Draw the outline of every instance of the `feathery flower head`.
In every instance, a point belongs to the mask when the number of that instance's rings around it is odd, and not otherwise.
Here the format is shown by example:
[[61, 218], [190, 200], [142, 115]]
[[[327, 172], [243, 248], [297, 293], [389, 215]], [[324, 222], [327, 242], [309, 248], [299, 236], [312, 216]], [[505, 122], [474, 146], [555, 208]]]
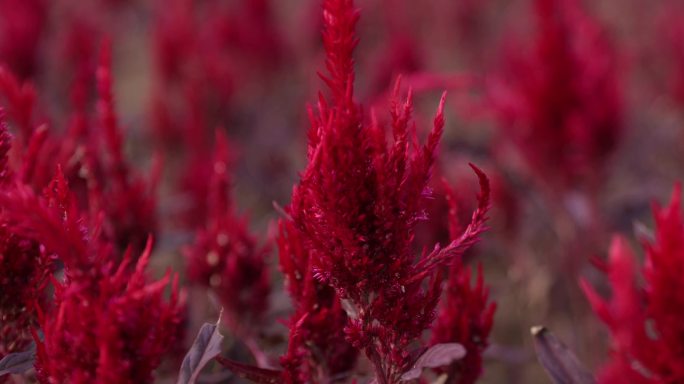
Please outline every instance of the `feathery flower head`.
[[462, 236], [443, 248], [436, 246], [432, 252], [426, 252], [417, 260], [411, 248], [417, 221], [425, 219], [424, 197], [429, 194], [427, 186], [444, 124], [443, 112], [444, 95], [425, 145], [419, 144], [412, 118], [412, 93], [402, 102], [398, 101], [398, 86], [390, 110], [393, 142], [388, 144], [384, 128], [374, 119], [366, 122], [361, 108], [353, 99], [353, 51], [358, 41], [355, 35], [355, 26], [359, 16], [351, 0], [326, 0], [323, 6], [324, 31], [323, 37], [328, 75], [323, 77], [332, 94], [330, 104], [323, 95], [319, 97], [318, 114], [310, 110], [311, 128], [309, 132], [308, 164], [293, 192], [290, 214], [311, 252], [315, 278], [335, 289], [340, 299], [348, 301], [351, 315], [346, 329], [347, 337], [354, 347], [364, 350], [374, 366], [377, 380], [382, 384], [397, 382], [412, 362], [408, 348], [432, 322], [439, 297], [441, 280], [437, 273], [438, 269], [454, 261], [477, 240], [483, 229], [489, 202], [489, 187], [485, 174], [474, 168], [480, 179], [483, 192], [477, 214]]

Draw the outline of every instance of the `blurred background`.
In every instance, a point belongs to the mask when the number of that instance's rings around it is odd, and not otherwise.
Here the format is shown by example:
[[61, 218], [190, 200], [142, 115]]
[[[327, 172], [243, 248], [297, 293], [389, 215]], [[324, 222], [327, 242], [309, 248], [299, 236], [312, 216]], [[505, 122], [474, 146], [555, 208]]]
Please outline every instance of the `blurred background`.
[[[666, 203], [675, 182], [684, 176], [682, 163], [684, 132], [684, 2], [672, 0], [429, 0], [356, 0], [361, 12], [356, 80], [357, 99], [386, 122], [388, 100], [397, 77], [402, 75], [402, 87], [414, 89], [418, 133], [427, 133], [441, 90], [448, 90], [446, 127], [435, 177], [435, 198], [429, 219], [418, 230], [418, 245], [431, 247], [446, 227], [439, 181], [441, 176], [454, 186], [465, 220], [476, 203], [477, 181], [467, 165], [469, 161], [484, 169], [494, 184], [491, 228], [467, 260], [481, 263], [498, 308], [481, 383], [534, 383], [547, 381], [534, 356], [529, 328], [543, 323], [568, 344], [591, 369], [606, 359], [607, 338], [604, 328], [591, 311], [577, 283], [581, 275], [607, 294], [605, 277], [600, 270], [613, 233], [621, 233], [635, 242], [652, 231], [651, 203]], [[306, 163], [307, 104], [315, 104], [323, 83], [316, 73], [325, 69], [320, 33], [321, 23], [320, 0], [0, 0], [0, 65], [38, 91], [34, 118], [59, 133], [68, 130], [75, 107], [93, 104], [93, 78], [103, 40], [112, 42], [114, 95], [128, 160], [139, 173], [148, 174], [156, 155], [164, 164], [157, 205], [159, 226], [153, 266], [160, 276], [168, 266], [184, 275], [185, 264], [182, 250], [192, 244], [196, 230], [203, 222], [204, 199], [216, 129], [226, 134], [229, 144], [232, 193], [237, 212], [249, 216], [250, 228], [260, 244], [268, 244], [275, 236], [274, 221], [281, 217], [274, 205], [287, 206], [292, 188]], [[257, 337], [266, 352], [276, 357], [286, 345], [287, 329], [280, 320], [288, 317], [290, 309], [277, 265], [277, 252], [272, 248], [268, 260], [273, 280], [266, 326]], [[216, 306], [204, 288], [189, 285], [186, 350], [202, 323], [216, 320]], [[7, 85], [0, 85], [0, 106], [10, 101]], [[230, 353], [239, 357], [245, 349], [236, 343]], [[168, 362], [169, 377], [178, 365]]]

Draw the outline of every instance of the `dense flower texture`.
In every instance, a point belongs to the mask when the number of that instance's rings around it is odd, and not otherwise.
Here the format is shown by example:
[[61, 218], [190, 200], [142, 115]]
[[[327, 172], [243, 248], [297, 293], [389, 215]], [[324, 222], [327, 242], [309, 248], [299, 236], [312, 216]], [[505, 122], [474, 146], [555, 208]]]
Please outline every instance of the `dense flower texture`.
[[[42, 302], [43, 290], [51, 270], [51, 259], [45, 249], [37, 242], [13, 232], [5, 214], [0, 209], [0, 293], [0, 359], [9, 353], [24, 351], [32, 339], [30, 330], [37, 325], [37, 319], [33, 306], [37, 303]], [[0, 189], [3, 193], [13, 187], [15, 182], [15, 175], [8, 163], [8, 155], [11, 145], [11, 139], [6, 126], [2, 110], [0, 110]]]
[[246, 218], [239, 218], [229, 197], [230, 185], [230, 172], [228, 164], [228, 142], [224, 135], [218, 131], [217, 135], [212, 174], [207, 199], [207, 226], [197, 234], [195, 244], [186, 251], [188, 277], [193, 282], [209, 288], [216, 294], [225, 311], [224, 318], [236, 337], [242, 338], [246, 342], [251, 342], [267, 308], [270, 289], [270, 277], [266, 259], [269, 253], [268, 247], [259, 246], [256, 239], [248, 230]]
[[684, 269], [684, 219], [681, 212], [681, 188], [676, 186], [670, 205], [665, 208], [654, 207], [656, 227], [655, 240], [651, 243], [645, 243], [645, 261], [642, 269], [644, 284], [642, 288], [635, 266], [635, 257], [624, 239], [617, 236], [612, 243], [607, 271], [614, 297], [608, 301], [600, 297], [585, 280], [580, 283], [594, 310], [610, 330], [612, 338], [611, 358], [603, 369], [599, 378], [601, 383], [679, 383], [684, 381], [684, 302], [682, 276]]
[[[308, 165], [293, 193], [290, 213], [307, 246], [312, 250], [312, 268], [318, 280], [333, 287], [340, 298], [348, 303], [350, 318], [345, 329], [348, 340], [356, 347], [363, 350], [373, 364], [378, 382], [382, 384], [399, 382], [412, 361], [409, 348], [433, 322], [435, 308], [439, 299], [441, 280], [437, 273], [439, 268], [454, 261], [477, 240], [484, 229], [485, 213], [488, 208], [488, 198], [480, 199], [479, 213], [460, 237], [444, 248], [437, 246], [429, 253], [425, 252], [417, 261], [411, 250], [414, 227], [424, 216], [424, 199], [428, 193], [426, 187], [443, 127], [443, 97], [426, 144], [421, 147], [411, 126], [412, 99], [410, 93], [404, 104], [394, 100], [391, 108], [393, 144], [388, 146], [383, 127], [379, 126], [376, 119], [366, 124], [360, 107], [353, 99], [353, 83], [354, 77], [352, 53], [357, 43], [354, 29], [359, 16], [351, 0], [326, 0], [323, 5], [324, 27], [323, 39], [327, 58], [326, 65], [330, 75], [324, 78], [332, 93], [332, 104], [321, 95], [317, 114], [310, 112], [312, 125], [309, 135]], [[488, 185], [485, 175], [476, 169], [483, 185]]]
[[[14, 271], [1, 272], [3, 277], [13, 276], [13, 286], [3, 290], [3, 299], [23, 300], [26, 319], [16, 326], [14, 337], [26, 335], [28, 325], [34, 330], [33, 339], [37, 344], [36, 371], [40, 382], [100, 383], [151, 382], [153, 370], [175, 341], [178, 332], [180, 305], [176, 278], [169, 301], [164, 299], [171, 275], [148, 285], [145, 270], [151, 251], [151, 239], [139, 246], [142, 253], [137, 263], [136, 238], [147, 238], [149, 227], [131, 226], [126, 217], [143, 214], [131, 203], [147, 196], [129, 178], [131, 174], [122, 157], [122, 143], [113, 108], [107, 50], [98, 72], [99, 112], [107, 148], [102, 158], [96, 156], [97, 143], [87, 141], [79, 152], [72, 129], [63, 137], [49, 136], [46, 126], [34, 128], [31, 113], [35, 99], [31, 87], [23, 87], [6, 72], [1, 72], [5, 87], [1, 89], [14, 112], [11, 116], [24, 140], [13, 143], [11, 161], [16, 170], [8, 167], [8, 156], [3, 156], [0, 201], [3, 243], [2, 265], [12, 267]], [[79, 196], [71, 192], [65, 175], [60, 166], [52, 180], [44, 184], [35, 182], [35, 175], [54, 173], [55, 164], [67, 158], [69, 167], [77, 180], [86, 179]], [[42, 301], [42, 288], [51, 271], [44, 265], [56, 256], [64, 267], [64, 280], [53, 278], [54, 296]], [[7, 131], [3, 124], [3, 154], [9, 150]], [[122, 258], [119, 248], [125, 240], [133, 243]], [[16, 340], [17, 348], [24, 348], [27, 340]], [[84, 168], [71, 167], [82, 160]], [[114, 215], [112, 208], [122, 210]], [[21, 266], [24, 261], [32, 264]]]
[[176, 340], [180, 308], [176, 276], [173, 280], [171, 299], [164, 301], [164, 291], [171, 279], [170, 273], [159, 281], [147, 284], [145, 271], [151, 251], [150, 238], [142, 255], [131, 269], [132, 255], [130, 248], [120, 263], [113, 261], [114, 248], [100, 237], [101, 214], [89, 218], [80, 215], [60, 169], [42, 196], [37, 196], [28, 188], [20, 185], [4, 194], [2, 198], [3, 211], [12, 224], [11, 228], [19, 234], [33, 239], [58, 256], [64, 265], [64, 281], [52, 280], [55, 287], [54, 302], [38, 312], [41, 336], [34, 332], [34, 338], [37, 343], [36, 372], [41, 383], [98, 383], [151, 382], [153, 369], [158, 365], [162, 356]]
[[318, 281], [315, 277], [313, 267], [313, 250], [307, 249], [301, 234], [290, 220], [280, 220], [278, 242], [280, 268], [285, 276], [286, 287], [292, 299], [295, 311], [290, 320], [290, 338], [287, 353], [280, 360], [284, 368], [283, 379], [285, 383], [327, 383], [333, 378], [346, 373], [353, 368], [356, 360], [357, 352], [345, 339], [344, 328], [347, 322], [347, 316], [333, 288]]
[[538, 177], [553, 188], [594, 187], [600, 180], [602, 166], [614, 148], [622, 132], [622, 103], [613, 50], [597, 22], [584, 14], [578, 0], [535, 0], [536, 38], [530, 54], [522, 57], [517, 49], [507, 57], [501, 82], [491, 88], [492, 101], [506, 134], [517, 147], [531, 171]]

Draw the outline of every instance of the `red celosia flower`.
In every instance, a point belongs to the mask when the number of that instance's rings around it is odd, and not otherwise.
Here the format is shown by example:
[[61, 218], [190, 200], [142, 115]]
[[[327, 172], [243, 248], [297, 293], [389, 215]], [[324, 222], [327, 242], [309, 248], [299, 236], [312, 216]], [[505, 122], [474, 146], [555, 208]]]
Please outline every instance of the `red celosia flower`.
[[301, 234], [290, 220], [280, 220], [278, 243], [280, 268], [285, 276], [285, 285], [292, 299], [295, 310], [290, 320], [290, 335], [287, 353], [280, 360], [284, 368], [283, 379], [287, 383], [324, 383], [352, 369], [355, 363], [357, 352], [345, 339], [344, 328], [347, 323], [347, 316], [333, 288], [318, 281], [314, 275], [312, 250], [307, 248]]
[[536, 0], [534, 11], [537, 26], [536, 39], [529, 56], [522, 56], [514, 50], [503, 67], [506, 72], [497, 86], [492, 88], [491, 97], [505, 133], [517, 147], [533, 174], [552, 187], [562, 189], [580, 186], [595, 187], [600, 181], [602, 168], [623, 132], [621, 95], [613, 49], [597, 22], [585, 14], [576, 0]]
[[218, 132], [216, 136], [216, 144], [207, 205], [207, 226], [197, 234], [195, 244], [186, 251], [188, 276], [191, 281], [209, 288], [217, 295], [221, 304], [224, 308], [224, 318], [235, 335], [244, 338], [247, 343], [255, 334], [256, 330], [267, 308], [270, 289], [270, 275], [265, 261], [270, 249], [258, 245], [256, 239], [248, 230], [246, 219], [238, 217], [228, 196], [230, 185], [230, 172], [228, 166], [228, 144], [224, 135]]
[[[43, 290], [51, 270], [51, 259], [45, 249], [37, 242], [13, 232], [13, 228], [0, 208], [0, 293], [0, 350], [0, 359], [9, 353], [24, 351], [32, 340], [30, 330], [37, 325], [37, 317], [33, 308], [36, 303], [43, 303]], [[2, 110], [0, 108], [0, 190], [4, 193], [15, 186], [15, 174], [9, 166], [7, 155], [11, 146], [11, 139], [4, 121]]]
[[164, 354], [176, 340], [180, 309], [176, 276], [173, 280], [171, 298], [166, 302], [164, 292], [172, 277], [168, 274], [160, 281], [149, 284], [146, 280], [145, 271], [151, 251], [151, 238], [147, 243], [143, 254], [131, 269], [132, 251], [127, 251], [121, 263], [112, 262], [113, 247], [101, 239], [97, 217], [87, 218], [80, 215], [63, 174], [59, 171], [46, 190], [44, 198], [37, 197], [30, 189], [19, 185], [2, 196], [3, 213], [11, 220], [13, 230], [38, 242], [50, 252], [54, 252], [64, 264], [65, 272], [64, 281], [53, 280], [55, 287], [54, 303], [40, 317], [42, 336], [33, 335], [38, 345], [36, 367], [39, 380], [45, 383], [63, 382], [84, 383], [152, 382], [152, 372]]
[[586, 281], [582, 280], [581, 285], [595, 312], [609, 328], [612, 340], [610, 361], [603, 368], [599, 381], [603, 383], [675, 383], [684, 381], [684, 297], [681, 293], [684, 288], [681, 276], [684, 269], [684, 218], [681, 211], [681, 188], [677, 186], [669, 206], [665, 208], [654, 208], [656, 231], [653, 243], [644, 243], [646, 258], [642, 269], [644, 283], [642, 287], [635, 266], [635, 258], [624, 239], [616, 236], [611, 247], [608, 274], [613, 293], [611, 301], [602, 299]]
[[[327, 57], [326, 65], [329, 73], [324, 79], [333, 94], [331, 105], [321, 95], [317, 115], [311, 112], [312, 126], [309, 135], [309, 162], [298, 186], [294, 189], [290, 213], [307, 246], [312, 249], [312, 267], [317, 279], [335, 289], [340, 299], [348, 301], [353, 315], [346, 328], [348, 340], [357, 348], [364, 350], [376, 369], [376, 378], [381, 384], [398, 382], [412, 362], [408, 348], [432, 322], [440, 293], [440, 280], [437, 275], [437, 269], [454, 261], [477, 240], [484, 228], [485, 214], [488, 208], [488, 183], [484, 174], [477, 170], [484, 192], [477, 214], [462, 236], [442, 249], [438, 245], [431, 253], [425, 253], [416, 261], [411, 247], [416, 223], [424, 218], [424, 199], [436, 150], [443, 128], [443, 97], [426, 145], [417, 144], [416, 131], [411, 129], [412, 98], [410, 94], [405, 103], [394, 102], [391, 109], [393, 144], [387, 145], [384, 129], [374, 121], [365, 122], [360, 106], [353, 99], [353, 83], [354, 77], [352, 53], [357, 42], [354, 29], [359, 16], [351, 0], [326, 0], [323, 7], [324, 27], [323, 39]], [[427, 288], [422, 284], [429, 278]]]

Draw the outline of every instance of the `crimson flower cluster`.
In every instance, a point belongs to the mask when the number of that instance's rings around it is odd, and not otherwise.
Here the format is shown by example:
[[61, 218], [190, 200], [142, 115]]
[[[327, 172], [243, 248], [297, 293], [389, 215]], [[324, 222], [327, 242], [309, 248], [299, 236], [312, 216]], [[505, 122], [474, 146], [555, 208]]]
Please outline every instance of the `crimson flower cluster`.
[[654, 207], [654, 214], [656, 226], [655, 236], [652, 242], [644, 241], [645, 260], [642, 267], [637, 269], [635, 256], [624, 238], [616, 236], [610, 248], [610, 257], [606, 268], [612, 291], [612, 298], [608, 300], [602, 298], [587, 281], [582, 280], [581, 285], [595, 312], [609, 329], [612, 341], [610, 358], [601, 371], [599, 383], [674, 383], [684, 381], [684, 302], [681, 272], [684, 268], [684, 218], [681, 211], [681, 189], [678, 185], [668, 206], [664, 208]]
[[576, 0], [534, 0], [534, 15], [537, 30], [531, 51], [525, 55], [517, 53], [525, 50], [513, 50], [506, 60], [500, 81], [491, 88], [491, 99], [505, 134], [515, 145], [533, 174], [554, 188], [595, 187], [600, 180], [602, 167], [615, 147], [623, 131], [622, 102], [613, 47], [596, 21], [587, 15]]
[[416, 260], [411, 248], [416, 224], [425, 218], [424, 200], [428, 193], [427, 185], [444, 125], [443, 96], [433, 126], [424, 145], [420, 145], [412, 125], [412, 97], [410, 93], [404, 102], [399, 102], [397, 90], [390, 109], [393, 144], [386, 143], [385, 129], [374, 119], [367, 123], [360, 107], [355, 101], [353, 89], [354, 73], [352, 53], [358, 41], [355, 35], [355, 26], [359, 15], [351, 0], [326, 0], [323, 6], [324, 28], [323, 36], [328, 74], [324, 79], [332, 93], [331, 102], [321, 95], [317, 113], [310, 112], [312, 126], [309, 133], [308, 164], [294, 190], [289, 212], [306, 245], [312, 250], [312, 268], [316, 279], [333, 287], [340, 299], [347, 303], [348, 322], [345, 328], [347, 338], [354, 347], [363, 350], [372, 363], [379, 383], [396, 383], [413, 362], [409, 348], [432, 323], [441, 291], [441, 279], [437, 270], [455, 261], [477, 240], [484, 229], [488, 205], [488, 183], [485, 175], [475, 168], [484, 188], [474, 219], [460, 237], [443, 248], [437, 246]]
[[63, 281], [53, 279], [54, 301], [46, 306], [37, 307], [41, 336], [34, 330], [34, 339], [37, 344], [36, 365], [38, 380], [45, 383], [59, 382], [90, 383], [151, 382], [153, 371], [176, 340], [180, 318], [180, 306], [177, 276], [173, 280], [170, 299], [165, 300], [165, 290], [172, 279], [170, 274], [152, 284], [147, 282], [145, 271], [151, 252], [152, 242], [151, 237], [138, 261], [134, 262], [131, 247], [125, 254], [119, 264], [114, 256], [115, 248], [100, 237], [101, 224], [96, 217], [88, 218], [80, 215], [64, 175], [59, 168], [57, 174], [42, 196], [37, 196], [30, 188], [20, 185], [2, 196], [3, 213], [11, 220], [13, 231], [40, 242], [41, 246], [55, 254], [63, 264], [65, 275]]
[[[3, 314], [13, 321], [10, 337], [2, 339], [3, 348], [14, 343], [11, 351], [25, 350], [29, 341], [24, 335], [30, 334], [37, 345], [35, 368], [39, 382], [102, 383], [151, 382], [153, 373], [161, 359], [177, 340], [182, 302], [179, 294], [177, 278], [168, 274], [159, 281], [148, 282], [145, 271], [152, 249], [150, 217], [154, 218], [154, 202], [143, 189], [144, 184], [128, 167], [122, 153], [122, 142], [115, 115], [108, 50], [105, 46], [97, 76], [97, 127], [103, 130], [102, 136], [90, 131], [90, 123], [82, 111], [76, 111], [73, 123], [62, 137], [50, 132], [45, 125], [35, 126], [36, 96], [31, 86], [23, 85], [6, 71], [0, 71], [0, 93], [11, 111], [8, 115], [20, 139], [10, 143], [6, 125], [2, 122], [2, 189], [0, 195], [0, 216], [3, 251], [1, 261], [3, 278], [13, 277], [3, 294]], [[52, 275], [52, 264], [63, 267], [63, 279]], [[43, 289], [50, 279], [55, 293]], [[70, 189], [69, 180], [75, 180], [75, 190]], [[15, 290], [22, 290], [15, 295], [5, 296]], [[53, 174], [47, 182], [41, 178]], [[171, 293], [168, 299], [166, 290], [170, 286]], [[16, 317], [18, 309], [22, 311], [21, 317]]]
[[268, 246], [260, 246], [254, 236], [249, 232], [246, 218], [238, 217], [232, 202], [229, 197], [230, 183], [228, 140], [219, 130], [216, 135], [216, 145], [207, 201], [207, 222], [205, 227], [197, 233], [195, 243], [186, 250], [188, 279], [192, 282], [210, 288], [217, 296], [225, 311], [223, 317], [236, 336], [245, 338], [247, 342], [256, 332], [268, 307], [268, 299], [270, 292], [270, 275], [266, 259], [270, 251]]

